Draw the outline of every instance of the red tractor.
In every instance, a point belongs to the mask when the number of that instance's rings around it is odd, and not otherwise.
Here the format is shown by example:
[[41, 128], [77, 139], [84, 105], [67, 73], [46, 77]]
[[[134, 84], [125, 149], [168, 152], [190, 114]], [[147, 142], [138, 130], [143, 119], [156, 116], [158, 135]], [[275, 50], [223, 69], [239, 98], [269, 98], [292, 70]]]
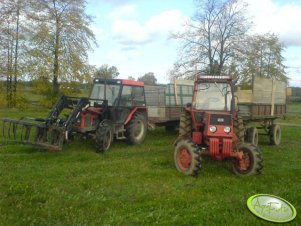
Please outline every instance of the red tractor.
[[263, 167], [263, 157], [258, 147], [248, 143], [244, 143], [244, 126], [242, 121], [238, 116], [236, 109], [234, 93], [234, 85], [230, 76], [216, 76], [198, 75], [194, 87], [194, 91], [192, 104], [187, 105], [182, 113], [180, 120], [179, 136], [175, 143], [174, 159], [177, 170], [187, 175], [196, 176], [201, 168], [202, 157], [208, 155], [215, 160], [219, 160], [232, 159], [233, 169], [235, 174], [245, 176], [256, 174], [260, 174]]
[[132, 144], [142, 143], [146, 137], [147, 129], [147, 112], [145, 104], [144, 87], [144, 83], [129, 80], [113, 79], [94, 79], [93, 87], [89, 98], [81, 98], [62, 96], [49, 113], [47, 119], [35, 118], [22, 118], [21, 120], [9, 119], [2, 119], [3, 124], [2, 135], [6, 140], [13, 139], [18, 142], [24, 144], [28, 144], [53, 151], [61, 150], [64, 142], [68, 141], [75, 135], [79, 135], [85, 137], [91, 137], [95, 139], [96, 152], [103, 152], [109, 149], [113, 139], [125, 139]]

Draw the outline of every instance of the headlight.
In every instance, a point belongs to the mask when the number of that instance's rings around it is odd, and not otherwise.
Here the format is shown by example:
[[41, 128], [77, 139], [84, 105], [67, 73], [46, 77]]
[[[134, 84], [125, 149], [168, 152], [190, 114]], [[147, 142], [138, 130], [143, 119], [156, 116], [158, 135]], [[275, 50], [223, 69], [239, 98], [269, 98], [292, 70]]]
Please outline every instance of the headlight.
[[210, 126], [209, 130], [211, 131], [209, 132], [215, 133], [217, 129], [215, 126]]
[[231, 128], [229, 127], [225, 127], [224, 130], [225, 133], [230, 133], [231, 132]]

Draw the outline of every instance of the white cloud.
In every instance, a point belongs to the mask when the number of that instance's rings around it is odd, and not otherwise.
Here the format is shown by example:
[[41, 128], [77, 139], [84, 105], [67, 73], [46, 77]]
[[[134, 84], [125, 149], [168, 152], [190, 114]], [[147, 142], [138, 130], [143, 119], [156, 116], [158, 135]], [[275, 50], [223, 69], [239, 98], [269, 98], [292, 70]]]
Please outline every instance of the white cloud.
[[136, 13], [137, 8], [133, 5], [127, 5], [118, 8], [111, 13], [110, 17], [112, 21], [112, 32], [113, 36], [120, 44], [128, 46], [135, 46], [143, 44], [151, 43], [160, 40], [166, 40], [170, 32], [176, 31], [180, 29], [186, 18], [179, 10], [172, 9], [151, 17], [146, 21], [142, 21], [142, 19], [138, 17]]
[[297, 5], [294, 3], [288, 3], [284, 5], [279, 5], [275, 4], [272, 0], [247, 0], [249, 4], [250, 13], [253, 18], [254, 24], [254, 32], [262, 34], [269, 32], [277, 34], [285, 45], [290, 46], [301, 46], [301, 28], [299, 19], [301, 15], [301, 4]]

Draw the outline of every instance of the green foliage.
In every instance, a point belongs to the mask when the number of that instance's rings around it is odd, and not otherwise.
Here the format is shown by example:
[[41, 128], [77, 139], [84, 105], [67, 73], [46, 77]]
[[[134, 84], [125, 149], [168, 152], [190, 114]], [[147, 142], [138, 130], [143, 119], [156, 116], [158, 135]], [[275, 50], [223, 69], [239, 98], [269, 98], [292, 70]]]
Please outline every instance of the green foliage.
[[103, 65], [99, 68], [96, 70], [94, 77], [96, 78], [109, 79], [113, 79], [118, 77], [119, 73], [117, 67], [113, 66], [110, 66], [106, 64]]
[[33, 93], [38, 94], [46, 94], [51, 88], [51, 83], [47, 77], [41, 77], [35, 80], [34, 79], [32, 83], [33, 85]]
[[81, 84], [77, 82], [72, 82], [68, 83], [64, 82], [66, 83], [61, 83], [60, 88], [62, 94], [68, 96], [77, 96], [81, 94], [80, 84], [81, 86]]
[[[246, 201], [252, 195], [260, 193], [268, 193], [282, 197], [291, 202], [298, 211], [301, 209], [300, 179], [300, 142], [301, 130], [296, 127], [283, 127], [282, 133], [283, 137], [281, 146], [273, 146], [269, 145], [268, 137], [260, 135], [260, 148], [263, 153], [265, 165], [262, 175], [244, 178], [236, 176], [231, 172], [230, 162], [222, 162], [214, 161], [209, 158], [204, 158], [199, 176], [195, 178], [185, 176], [176, 171], [173, 160], [173, 141], [177, 138], [177, 133], [166, 133], [164, 129], [157, 129], [149, 134], [144, 144], [132, 146], [121, 141], [114, 141], [111, 150], [104, 154], [95, 153], [92, 140], [84, 140], [76, 138], [73, 142], [65, 144], [62, 152], [53, 153], [34, 149], [29, 146], [13, 145], [0, 147], [0, 210], [0, 222], [4, 225], [200, 225], [213, 226], [217, 225], [246, 226], [260, 225], [265, 226], [276, 225], [255, 217], [246, 207]], [[0, 117], [13, 116], [17, 118], [24, 115], [37, 117], [47, 114], [34, 109], [30, 112], [24, 111], [0, 110]], [[289, 117], [288, 123], [301, 123], [300, 119], [301, 105], [288, 105], [289, 112], [298, 112], [298, 118]], [[290, 226], [297, 226], [301, 220], [301, 216], [298, 212], [295, 221], [284, 224]]]
[[157, 83], [157, 80], [153, 72], [149, 72], [144, 75], [140, 77], [138, 77], [137, 81], [140, 81], [145, 83], [143, 84], [149, 85], [153, 85]]
[[5, 95], [4, 89], [5, 90], [4, 82], [0, 81], [0, 106], [1, 108], [7, 106]]
[[269, 33], [262, 35], [255, 35], [248, 37], [248, 38], [241, 48], [242, 52], [237, 58], [238, 65], [238, 69], [240, 73], [244, 80], [251, 82], [253, 77], [257, 76], [262, 77], [270, 78], [278, 80], [287, 81], [285, 69], [283, 53], [285, 49], [283, 45], [280, 41], [278, 36]]
[[28, 107], [29, 102], [27, 98], [19, 93], [19, 94], [16, 98], [16, 106], [17, 108], [22, 110], [26, 109], [27, 105]]

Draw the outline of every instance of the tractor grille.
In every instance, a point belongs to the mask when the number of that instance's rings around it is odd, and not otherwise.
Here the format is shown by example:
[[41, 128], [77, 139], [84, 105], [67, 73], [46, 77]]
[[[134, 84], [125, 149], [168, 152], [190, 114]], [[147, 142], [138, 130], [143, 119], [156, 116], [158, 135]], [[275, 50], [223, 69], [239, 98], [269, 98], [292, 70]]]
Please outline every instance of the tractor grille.
[[231, 115], [211, 115], [210, 120], [210, 124], [213, 125], [226, 125], [230, 126], [232, 124], [231, 119]]

